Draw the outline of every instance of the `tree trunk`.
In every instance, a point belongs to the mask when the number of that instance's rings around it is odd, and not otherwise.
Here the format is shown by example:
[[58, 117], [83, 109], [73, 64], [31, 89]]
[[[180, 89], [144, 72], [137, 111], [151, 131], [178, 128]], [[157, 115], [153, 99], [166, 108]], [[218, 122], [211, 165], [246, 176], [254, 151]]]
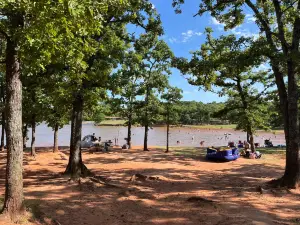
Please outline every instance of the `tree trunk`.
[[254, 136], [252, 132], [249, 132], [249, 141], [252, 154], [253, 153], [255, 152]]
[[32, 133], [31, 148], [31, 156], [36, 156], [35, 146], [35, 142], [36, 136], [35, 137], [36, 131], [36, 116], [34, 113], [32, 116], [31, 126], [32, 128]]
[[144, 142], [144, 149], [142, 150], [146, 151], [150, 151], [148, 149], [148, 134], [149, 128], [148, 111], [149, 97], [150, 93], [150, 89], [147, 87], [146, 95], [145, 100], [146, 105], [145, 110], [145, 125]]
[[[0, 151], [4, 151], [5, 143], [4, 145], [5, 131], [6, 122], [5, 119], [5, 109], [3, 109], [1, 118], [2, 122], [1, 135], [1, 147]], [[3, 77], [1, 84], [1, 96], [3, 105], [5, 105], [5, 94], [4, 87], [5, 89], [4, 83], [4, 79]]]
[[58, 124], [56, 124], [54, 128], [54, 146], [53, 151], [54, 153], [59, 151], [58, 148]]
[[250, 135], [248, 131], [246, 133], [246, 139], [249, 144], [250, 142]]
[[132, 114], [130, 114], [128, 118], [128, 130], [127, 139], [127, 143], [129, 147], [130, 150], [132, 148], [131, 139], [131, 135], [132, 121]]
[[72, 120], [71, 129], [70, 151], [69, 161], [66, 169], [65, 174], [68, 174], [74, 179], [78, 178], [82, 176], [84, 177], [90, 174], [90, 172], [83, 163], [82, 158], [81, 146], [82, 124], [83, 106], [84, 102], [83, 100], [83, 96], [81, 93], [77, 93], [73, 102]]
[[148, 133], [149, 129], [148, 125], [145, 125], [144, 141], [144, 149], [142, 150], [146, 151], [150, 151], [148, 149], [148, 144], [147, 146], [148, 142]]
[[290, 188], [298, 188], [300, 183], [300, 159], [299, 150], [300, 146], [299, 127], [298, 104], [298, 98], [299, 100], [298, 94], [297, 79], [294, 66], [292, 62], [288, 61], [287, 66], [288, 64], [288, 138], [287, 142], [289, 143], [287, 147], [286, 158], [286, 166], [284, 175], [281, 179], [281, 186], [286, 186]]
[[1, 147], [0, 151], [4, 151], [5, 143], [4, 145], [5, 131], [5, 112], [2, 112], [2, 120], [1, 135]]
[[28, 124], [26, 123], [22, 126], [22, 130], [23, 142], [23, 149], [26, 149], [27, 138], [28, 128]]
[[6, 176], [5, 197], [3, 211], [6, 214], [13, 220], [18, 219], [19, 215], [23, 214], [24, 210], [23, 181], [23, 159], [22, 136], [22, 85], [20, 77], [20, 67], [17, 50], [17, 45], [8, 37], [6, 51], [6, 93], [7, 97], [6, 108], [6, 118], [7, 124], [6, 128], [7, 146], [7, 161]]
[[167, 141], [166, 145], [167, 143], [166, 147], [166, 151], [164, 152], [168, 153], [169, 151], [169, 127], [170, 123], [169, 118], [169, 110], [166, 111], [168, 111], [167, 114]]

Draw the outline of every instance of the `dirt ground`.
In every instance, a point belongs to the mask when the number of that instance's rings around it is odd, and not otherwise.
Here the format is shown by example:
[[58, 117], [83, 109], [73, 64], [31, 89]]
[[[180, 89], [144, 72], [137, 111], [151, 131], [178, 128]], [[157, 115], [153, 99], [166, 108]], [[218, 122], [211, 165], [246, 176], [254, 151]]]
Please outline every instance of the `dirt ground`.
[[[203, 150], [195, 148], [192, 152], [177, 149], [166, 155], [162, 149], [153, 149], [149, 152], [144, 152], [138, 149], [132, 150], [126, 150], [114, 149], [109, 152], [102, 152], [84, 151], [83, 158], [86, 165], [97, 177], [98, 183], [88, 179], [83, 179], [79, 182], [70, 182], [67, 177], [61, 175], [65, 168], [68, 161], [68, 148], [55, 154], [49, 149], [39, 149], [35, 160], [25, 152], [24, 167], [24, 186], [27, 206], [30, 207], [34, 218], [30, 218], [30, 224], [83, 225], [122, 224], [188, 224], [223, 224], [254, 224], [258, 225], [269, 224], [300, 224], [300, 191], [279, 189], [258, 191], [257, 187], [272, 179], [282, 176], [285, 160], [282, 154], [263, 155], [263, 159], [255, 160], [241, 158], [234, 162], [216, 163], [206, 161], [203, 155]], [[4, 196], [5, 161], [6, 153], [0, 153], [0, 196]], [[130, 180], [135, 173], [153, 177], [153, 179], [139, 180], [138, 178]], [[0, 220], [0, 224], [9, 224], [4, 222]]]

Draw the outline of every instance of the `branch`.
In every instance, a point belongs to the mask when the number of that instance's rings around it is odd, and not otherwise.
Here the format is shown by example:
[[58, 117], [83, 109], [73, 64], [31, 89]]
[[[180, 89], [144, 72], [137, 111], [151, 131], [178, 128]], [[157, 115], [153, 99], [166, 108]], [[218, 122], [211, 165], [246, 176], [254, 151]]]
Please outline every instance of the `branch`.
[[278, 36], [282, 46], [283, 52], [287, 57], [289, 46], [285, 38], [284, 25], [282, 21], [282, 16], [283, 14], [281, 8], [280, 2], [277, 0], [273, 0], [273, 2], [275, 10], [277, 22], [278, 26], [279, 34]]
[[218, 1], [217, 4], [211, 7], [209, 7], [205, 10], [199, 10], [199, 12], [197, 14], [193, 15], [195, 17], [199, 15], [200, 16], [205, 12], [210, 11], [214, 11], [218, 8], [224, 4], [233, 3], [237, 1], [235, 0], [220, 0], [222, 1]]
[[[300, 32], [300, 18], [298, 14], [297, 17], [295, 20], [293, 27], [293, 31], [292, 44], [291, 49], [292, 47], [292, 51], [297, 51], [299, 54], [299, 48]], [[297, 12], [298, 11], [300, 10], [300, 0], [298, 2]]]
[[299, 0], [295, 0], [295, 1], [291, 3], [291, 5], [286, 8], [286, 9], [282, 11], [283, 14], [288, 10], [293, 7], [294, 7], [294, 4]]

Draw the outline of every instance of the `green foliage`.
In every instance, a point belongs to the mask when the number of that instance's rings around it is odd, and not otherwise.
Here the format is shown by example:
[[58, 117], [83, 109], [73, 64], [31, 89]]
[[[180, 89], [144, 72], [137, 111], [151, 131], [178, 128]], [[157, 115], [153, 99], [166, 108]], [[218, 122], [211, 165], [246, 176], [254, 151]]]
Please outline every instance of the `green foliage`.
[[164, 106], [164, 110], [163, 114], [166, 118], [168, 124], [178, 124], [179, 122], [179, 115], [180, 109], [176, 103], [178, 103], [182, 97], [182, 90], [178, 88], [174, 87], [170, 87], [168, 88], [167, 88], [166, 92], [161, 95], [161, 99], [165, 101], [164, 103], [163, 101]]
[[153, 34], [146, 34], [141, 36], [136, 42], [134, 46], [137, 53], [142, 56], [142, 62], [140, 66], [142, 74], [141, 79], [142, 81], [139, 92], [144, 94], [144, 101], [141, 101], [139, 105], [142, 109], [139, 109], [138, 118], [139, 123], [144, 126], [150, 126], [159, 120], [160, 104], [158, 97], [159, 94], [163, 92], [168, 85], [168, 75], [170, 74], [171, 60], [173, 56], [172, 52], [168, 46], [163, 40], [159, 40], [157, 36], [153, 36]]
[[[222, 36], [218, 39], [214, 39], [211, 34], [212, 30], [207, 28], [207, 42], [201, 46], [201, 51], [194, 52], [190, 61], [180, 58], [174, 60], [174, 64], [185, 74], [193, 74], [189, 79], [189, 83], [195, 85], [203, 87], [207, 90], [214, 90], [213, 87], [218, 87], [219, 91], [216, 92], [221, 96], [228, 96], [229, 98], [225, 106], [218, 115], [222, 116], [227, 113], [231, 113], [229, 117], [232, 122], [236, 123], [238, 129], [242, 129], [250, 133], [254, 133], [257, 128], [269, 129], [269, 114], [265, 99], [266, 93], [273, 83], [268, 71], [264, 71], [252, 72], [253, 68], [264, 62], [264, 58], [259, 55], [256, 51], [251, 48], [252, 40], [242, 37], [238, 39], [234, 35]], [[258, 92], [257, 85], [265, 86], [263, 90]]]

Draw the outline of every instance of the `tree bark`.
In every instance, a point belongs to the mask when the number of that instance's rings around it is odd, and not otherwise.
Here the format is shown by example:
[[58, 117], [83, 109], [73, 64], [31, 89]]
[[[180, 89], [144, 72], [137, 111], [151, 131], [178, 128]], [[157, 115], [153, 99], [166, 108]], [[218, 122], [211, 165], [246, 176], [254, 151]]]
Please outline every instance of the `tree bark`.
[[90, 174], [90, 172], [87, 168], [83, 163], [82, 158], [81, 146], [82, 124], [83, 106], [84, 102], [82, 93], [78, 93], [74, 96], [73, 107], [72, 116], [71, 129], [70, 150], [69, 162], [68, 163], [65, 173], [71, 176], [71, 178], [76, 179], [80, 177], [84, 177]]
[[253, 154], [255, 151], [254, 136], [252, 132], [249, 132], [249, 139], [250, 143], [249, 141], [250, 145], [251, 151]]
[[249, 144], [250, 142], [250, 135], [248, 131], [246, 133], [246, 139]]
[[56, 124], [54, 128], [54, 143], [53, 152], [56, 153], [54, 152], [59, 152], [58, 147], [58, 124]]
[[36, 156], [35, 146], [36, 134], [36, 116], [34, 113], [32, 116], [31, 126], [32, 128], [32, 132], [31, 147], [31, 156]]
[[142, 150], [146, 151], [150, 151], [148, 149], [148, 144], [147, 146], [148, 142], [148, 133], [149, 129], [148, 125], [145, 125], [144, 141], [144, 149]]
[[168, 153], [169, 151], [169, 128], [170, 124], [169, 117], [169, 109], [167, 109], [167, 136], [166, 151], [164, 152]]
[[5, 143], [4, 145], [5, 131], [5, 112], [2, 112], [2, 120], [1, 135], [1, 147], [0, 151], [4, 151]]
[[131, 135], [132, 131], [131, 133], [132, 123], [132, 115], [130, 112], [130, 115], [128, 117], [128, 130], [127, 139], [127, 143], [129, 147], [130, 150], [132, 147], [131, 139]]
[[7, 38], [6, 57], [6, 93], [7, 97], [6, 108], [6, 114], [7, 128], [6, 132], [7, 142], [7, 160], [6, 177], [5, 196], [3, 212], [8, 215], [12, 220], [16, 220], [24, 211], [23, 180], [23, 164], [22, 131], [22, 85], [20, 77], [20, 67], [17, 50], [17, 46], [15, 42], [9, 38]]
[[22, 126], [22, 130], [23, 144], [23, 149], [26, 149], [27, 138], [28, 128], [28, 124], [26, 123]]
[[299, 142], [300, 144], [299, 129], [298, 103], [299, 96], [298, 98], [298, 94], [297, 79], [295, 69], [293, 62], [288, 61], [287, 66], [288, 64], [288, 135], [288, 139], [289, 145], [287, 149], [286, 156], [286, 166], [284, 176], [282, 177], [281, 184], [282, 186], [286, 186], [292, 188], [298, 188], [300, 181], [300, 150]]
[[[5, 143], [4, 145], [5, 131], [6, 122], [5, 119], [5, 109], [3, 109], [1, 117], [2, 122], [1, 135], [1, 147], [0, 151], [4, 151]], [[5, 78], [3, 78], [1, 84], [1, 96], [3, 105], [5, 105], [5, 93], [4, 88], [5, 88], [4, 84], [4, 80], [3, 79]]]
[[147, 88], [145, 100], [146, 105], [145, 110], [145, 125], [144, 142], [144, 149], [142, 150], [146, 151], [150, 151], [148, 149], [148, 135], [149, 127], [148, 110], [149, 100], [150, 90], [148, 86]]

